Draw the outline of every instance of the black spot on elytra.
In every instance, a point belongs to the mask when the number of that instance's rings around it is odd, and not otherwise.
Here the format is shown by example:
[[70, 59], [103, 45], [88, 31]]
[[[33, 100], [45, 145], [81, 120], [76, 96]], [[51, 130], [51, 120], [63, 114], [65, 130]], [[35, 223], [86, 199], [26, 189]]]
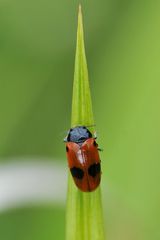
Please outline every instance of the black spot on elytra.
[[70, 170], [73, 177], [78, 179], [82, 179], [84, 175], [84, 171], [79, 168], [75, 167], [71, 168]]
[[101, 163], [96, 163], [98, 164], [92, 164], [88, 169], [88, 174], [93, 177], [94, 177], [98, 174], [99, 174], [101, 169], [100, 164]]
[[69, 150], [69, 149], [66, 145], [66, 152], [70, 151]]

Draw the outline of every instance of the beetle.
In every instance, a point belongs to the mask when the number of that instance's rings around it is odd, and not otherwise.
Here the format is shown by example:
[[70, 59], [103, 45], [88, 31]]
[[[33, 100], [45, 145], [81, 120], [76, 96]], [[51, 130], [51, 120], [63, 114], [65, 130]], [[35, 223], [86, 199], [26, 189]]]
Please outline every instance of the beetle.
[[101, 168], [98, 145], [96, 142], [96, 136], [92, 135], [92, 133], [84, 126], [77, 126], [73, 128], [71, 128], [68, 132], [67, 136], [64, 140], [66, 144], [66, 152], [68, 161], [68, 165], [70, 169], [71, 174], [76, 185], [81, 191], [85, 192], [89, 192], [93, 191], [99, 186], [101, 179]]

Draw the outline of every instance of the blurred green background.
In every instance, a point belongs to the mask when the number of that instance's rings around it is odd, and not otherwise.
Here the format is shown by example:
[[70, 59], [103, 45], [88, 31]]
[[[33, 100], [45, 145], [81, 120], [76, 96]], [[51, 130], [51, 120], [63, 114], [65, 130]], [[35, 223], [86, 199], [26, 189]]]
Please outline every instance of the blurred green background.
[[[84, 18], [85, 40], [94, 112], [99, 144], [104, 150], [101, 154], [103, 169], [102, 191], [103, 199], [105, 223], [109, 240], [160, 240], [160, 191], [159, 187], [160, 177], [160, 77], [160, 1], [143, 0], [102, 0], [100, 1], [81, 1], [82, 5]], [[62, 140], [70, 126], [70, 118], [76, 35], [78, 1], [41, 1], [0, 0], [0, 7], [0, 143], [0, 158], [1, 164], [9, 164], [17, 159], [21, 161], [28, 160], [48, 159], [66, 164], [64, 149]], [[7, 240], [39, 240], [64, 239], [64, 229], [65, 207], [54, 203], [22, 207], [3, 211], [0, 215], [0, 239]]]

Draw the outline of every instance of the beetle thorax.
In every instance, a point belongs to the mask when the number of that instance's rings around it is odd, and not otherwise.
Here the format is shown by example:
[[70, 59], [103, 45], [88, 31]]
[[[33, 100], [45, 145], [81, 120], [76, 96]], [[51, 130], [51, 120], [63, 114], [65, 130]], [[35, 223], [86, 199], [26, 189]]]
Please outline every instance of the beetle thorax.
[[92, 135], [90, 131], [84, 126], [77, 126], [79, 127], [71, 128], [69, 131], [67, 139], [68, 142], [82, 143], [86, 141], [88, 139], [92, 137]]

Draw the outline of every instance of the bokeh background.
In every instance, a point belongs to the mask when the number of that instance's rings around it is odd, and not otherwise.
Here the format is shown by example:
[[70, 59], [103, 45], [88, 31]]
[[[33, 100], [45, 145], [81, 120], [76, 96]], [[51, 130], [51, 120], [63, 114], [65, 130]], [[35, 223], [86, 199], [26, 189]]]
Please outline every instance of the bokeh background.
[[[70, 117], [76, 34], [78, 1], [41, 1], [34, 0], [22, 1], [0, 0], [0, 7], [0, 240], [39, 240], [64, 239], [65, 217], [66, 173], [67, 169], [63, 141], [66, 131], [70, 126]], [[102, 0], [100, 1], [81, 1], [82, 5], [84, 18], [85, 40], [94, 112], [99, 144], [104, 150], [101, 154], [103, 169], [102, 189], [105, 224], [108, 240], [160, 240], [160, 190], [159, 186], [160, 180], [160, 49], [160, 1], [145, 0]]]

